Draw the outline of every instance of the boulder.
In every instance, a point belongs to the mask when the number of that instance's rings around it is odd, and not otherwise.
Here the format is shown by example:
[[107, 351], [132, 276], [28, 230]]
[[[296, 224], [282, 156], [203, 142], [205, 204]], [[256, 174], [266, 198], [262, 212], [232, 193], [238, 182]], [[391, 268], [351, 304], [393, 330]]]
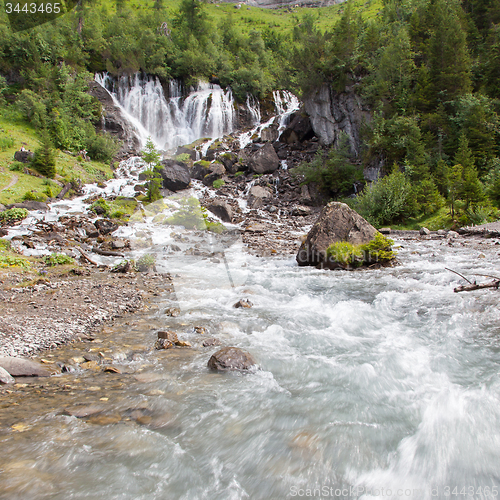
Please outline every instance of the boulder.
[[214, 337], [204, 340], [202, 344], [204, 348], [205, 347], [210, 347], [217, 346], [221, 345], [221, 341], [218, 339]]
[[287, 127], [280, 136], [279, 140], [284, 143], [289, 144], [306, 141], [314, 137], [314, 133], [309, 116], [300, 114], [296, 114]]
[[98, 230], [100, 234], [105, 235], [113, 232], [118, 229], [118, 225], [112, 221], [107, 219], [100, 219], [94, 222], [95, 226]]
[[14, 155], [14, 160], [24, 163], [30, 163], [34, 156], [34, 153], [30, 151], [16, 151]]
[[260, 148], [251, 155], [248, 162], [248, 165], [251, 171], [258, 174], [262, 174], [271, 173], [277, 170], [280, 165], [280, 161], [278, 157], [274, 148], [271, 143], [267, 142], [264, 146]]
[[238, 161], [238, 158], [236, 154], [232, 153], [226, 153], [219, 155], [218, 160], [219, 161], [223, 164], [227, 172], [231, 174], [235, 174], [237, 171], [237, 167], [236, 165]]
[[13, 357], [0, 357], [0, 367], [9, 373], [12, 377], [33, 377], [31, 376], [43, 377], [50, 376], [50, 372], [45, 369], [42, 365], [28, 359]]
[[196, 161], [197, 153], [195, 150], [187, 147], [179, 146], [177, 149], [175, 154], [176, 156], [184, 154], [188, 154], [190, 159], [194, 161]]
[[165, 160], [160, 163], [162, 167], [160, 172], [163, 180], [163, 187], [175, 192], [181, 190], [189, 188], [191, 178], [189, 170], [186, 164], [172, 160]]
[[221, 349], [211, 356], [208, 362], [208, 367], [213, 370], [221, 371], [236, 370], [249, 370], [252, 366], [256, 365], [256, 362], [252, 356], [247, 352], [235, 347], [226, 347]]
[[313, 210], [309, 207], [301, 205], [296, 205], [292, 207], [291, 212], [292, 216], [307, 216], [311, 214]]
[[421, 229], [420, 227], [419, 233], [420, 235], [425, 236], [430, 234], [430, 230], [428, 228], [424, 227], [422, 227]]
[[99, 232], [97, 228], [94, 224], [89, 224], [91, 223], [84, 225], [83, 228], [84, 229], [87, 236], [87, 237], [92, 238], [96, 238], [99, 236]]
[[10, 384], [15, 382], [15, 380], [4, 368], [0, 367], [0, 383], [3, 384]]
[[209, 166], [205, 175], [202, 180], [203, 184], [207, 186], [211, 186], [215, 180], [219, 179], [227, 172], [223, 164], [218, 162], [214, 162]]
[[240, 299], [240, 300], [232, 306], [235, 308], [251, 308], [253, 305], [253, 303], [247, 299]]
[[332, 244], [341, 241], [346, 241], [354, 245], [365, 244], [369, 242], [375, 237], [377, 230], [356, 212], [347, 205], [339, 202], [330, 202], [323, 210], [313, 227], [309, 232], [306, 239], [302, 244], [297, 254], [296, 259], [300, 266], [327, 264], [327, 248]]
[[30, 211], [46, 211], [48, 210], [48, 206], [47, 204], [43, 202], [33, 201], [26, 201], [22, 202], [13, 204], [7, 206], [7, 208], [24, 208]]
[[231, 207], [226, 201], [216, 199], [211, 202], [206, 208], [212, 212], [215, 215], [225, 222], [231, 222], [233, 214]]
[[258, 208], [264, 205], [263, 200], [272, 198], [272, 192], [270, 188], [259, 186], [253, 186], [249, 191], [248, 199], [248, 203], [251, 208]]
[[277, 123], [273, 122], [269, 127], [264, 128], [261, 132], [261, 140], [264, 142], [274, 142], [278, 140], [279, 134], [279, 126]]

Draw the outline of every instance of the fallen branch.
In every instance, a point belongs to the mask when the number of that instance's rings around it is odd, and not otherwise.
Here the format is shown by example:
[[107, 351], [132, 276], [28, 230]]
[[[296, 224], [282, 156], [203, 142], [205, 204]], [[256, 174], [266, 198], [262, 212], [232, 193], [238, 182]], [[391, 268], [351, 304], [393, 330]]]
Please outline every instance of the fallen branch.
[[93, 248], [92, 246], [92, 252], [102, 255], [107, 256], [121, 257], [124, 258], [125, 256], [121, 253], [112, 251], [108, 251], [102, 250], [94, 246]]
[[98, 266], [96, 267], [100, 266], [100, 264], [90, 258], [80, 247], [76, 247], [79, 251], [84, 259], [93, 265]]
[[473, 283], [468, 279], [464, 276], [456, 271], [452, 270], [448, 268], [445, 268], [445, 269], [458, 275], [464, 279], [469, 283], [472, 285]]
[[493, 288], [498, 289], [500, 285], [500, 280], [496, 279], [488, 283], [479, 284], [461, 285], [455, 288], [454, 291], [456, 293], [466, 291], [472, 291], [480, 289], [489, 288]]

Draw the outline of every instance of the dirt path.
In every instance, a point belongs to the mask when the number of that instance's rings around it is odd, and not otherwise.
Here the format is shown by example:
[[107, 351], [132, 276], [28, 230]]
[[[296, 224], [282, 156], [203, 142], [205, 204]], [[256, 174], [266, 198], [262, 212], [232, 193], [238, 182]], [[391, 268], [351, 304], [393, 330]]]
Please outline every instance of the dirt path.
[[5, 187], [1, 189], [0, 190], [1, 191], [7, 190], [8, 189], [14, 186], [18, 181], [18, 176], [14, 174], [9, 184]]

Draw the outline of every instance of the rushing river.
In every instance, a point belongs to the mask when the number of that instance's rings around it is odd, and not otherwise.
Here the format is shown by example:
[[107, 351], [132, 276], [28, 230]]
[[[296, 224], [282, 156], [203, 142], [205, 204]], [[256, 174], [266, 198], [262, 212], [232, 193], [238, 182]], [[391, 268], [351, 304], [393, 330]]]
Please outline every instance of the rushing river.
[[[122, 374], [82, 371], [34, 381], [13, 399], [2, 398], [0, 413], [0, 497], [11, 499], [227, 499], [344, 498], [369, 499], [496, 498], [500, 484], [500, 338], [498, 292], [489, 290], [458, 294], [452, 292], [461, 279], [443, 268], [448, 267], [464, 273], [498, 274], [498, 246], [484, 244], [481, 249], [437, 242], [400, 242], [400, 267], [356, 272], [332, 272], [297, 267], [293, 258], [264, 260], [235, 250], [228, 267], [205, 260], [167, 262], [174, 277], [175, 294], [165, 292], [156, 297], [148, 311], [117, 320], [91, 343], [78, 343], [52, 352], [53, 359], [66, 361], [90, 349], [112, 359]], [[210, 373], [206, 361], [218, 349], [200, 346], [205, 336], [216, 336], [226, 345], [235, 345], [253, 353], [261, 368], [253, 373]], [[152, 350], [158, 328], [169, 328], [194, 345], [192, 349]], [[104, 411], [86, 420], [61, 414], [65, 408], [80, 404], [101, 406]], [[233, 304], [243, 296], [254, 302], [252, 309], [234, 309]], [[178, 318], [166, 317], [164, 310], [175, 305], [182, 311]], [[198, 324], [210, 331], [202, 336], [192, 330]], [[234, 288], [228, 279], [227, 268], [234, 270]]]

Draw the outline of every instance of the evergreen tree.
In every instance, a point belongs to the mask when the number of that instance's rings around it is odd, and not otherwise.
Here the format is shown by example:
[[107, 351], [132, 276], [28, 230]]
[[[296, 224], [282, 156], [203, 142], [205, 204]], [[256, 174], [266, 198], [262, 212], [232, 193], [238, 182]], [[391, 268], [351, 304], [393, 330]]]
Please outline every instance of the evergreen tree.
[[56, 155], [51, 141], [48, 134], [43, 134], [42, 141], [40, 147], [36, 149], [32, 165], [36, 170], [46, 177], [50, 178], [54, 178], [56, 173]]
[[147, 188], [146, 197], [149, 202], [155, 201], [161, 198], [161, 194], [160, 191], [162, 183], [162, 178], [158, 171], [160, 166], [159, 161], [161, 156], [159, 152], [156, 148], [150, 136], [148, 138], [145, 147], [141, 154], [143, 160], [147, 163], [148, 167], [144, 172], [146, 174]]

